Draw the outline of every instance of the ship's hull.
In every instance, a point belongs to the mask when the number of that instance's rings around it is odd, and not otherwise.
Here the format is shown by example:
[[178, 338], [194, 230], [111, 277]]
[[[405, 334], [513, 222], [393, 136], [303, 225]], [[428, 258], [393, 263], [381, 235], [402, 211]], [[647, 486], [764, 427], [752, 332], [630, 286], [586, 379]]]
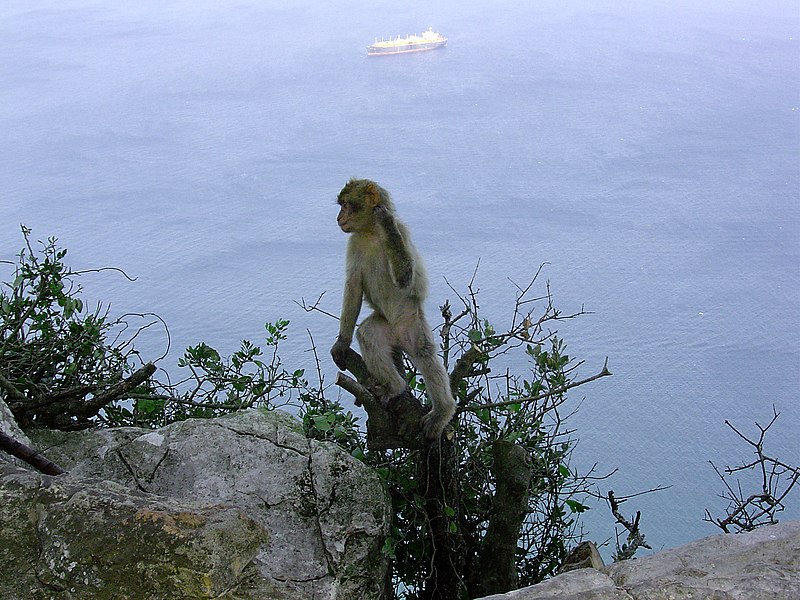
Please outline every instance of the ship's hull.
[[388, 46], [372, 45], [367, 48], [367, 52], [368, 56], [377, 56], [399, 54], [417, 52], [437, 49], [446, 45], [447, 40], [401, 44]]

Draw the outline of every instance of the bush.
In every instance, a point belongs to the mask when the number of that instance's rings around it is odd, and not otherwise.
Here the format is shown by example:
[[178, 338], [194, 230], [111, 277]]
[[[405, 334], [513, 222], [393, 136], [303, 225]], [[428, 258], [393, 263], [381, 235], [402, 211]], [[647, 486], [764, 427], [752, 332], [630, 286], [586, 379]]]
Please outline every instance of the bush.
[[0, 287], [0, 385], [17, 420], [22, 427], [37, 425], [62, 429], [77, 429], [92, 426], [105, 405], [139, 385], [155, 369], [150, 366], [138, 370], [134, 368], [135, 351], [132, 343], [137, 331], [126, 336], [125, 332], [132, 331], [130, 320], [109, 318], [107, 308], [99, 303], [91, 311], [80, 296], [81, 286], [76, 282], [81, 272], [71, 270], [63, 262], [68, 251], [57, 247], [55, 238], [40, 242], [38, 252], [30, 241], [30, 230], [23, 226], [24, 246], [11, 273], [12, 277]]
[[[133, 327], [129, 318], [111, 319], [104, 305], [90, 311], [80, 296], [79, 272], [68, 269], [63, 262], [66, 254], [52, 238], [33, 251], [29, 229], [23, 228], [25, 245], [0, 296], [0, 385], [20, 425], [71, 429], [96, 425], [154, 427], [192, 417], [211, 417], [246, 408], [294, 405], [309, 437], [339, 444], [354, 456], [373, 466], [386, 482], [395, 513], [393, 530], [382, 551], [392, 559], [395, 593], [408, 599], [466, 597], [499, 592], [540, 581], [554, 574], [580, 536], [578, 528], [592, 474], [578, 474], [569, 462], [575, 441], [562, 413], [569, 389], [610, 374], [606, 368], [583, 381], [575, 381], [576, 363], [552, 325], [583, 312], [563, 316], [553, 305], [548, 284], [540, 297], [531, 297], [539, 274], [527, 287], [519, 288], [508, 326], [501, 331], [481, 314], [472, 282], [466, 295], [456, 294], [462, 307], [454, 317], [449, 301], [441, 307], [443, 354], [459, 407], [457, 416], [438, 444], [422, 443], [418, 420], [426, 386], [408, 362], [405, 366], [412, 395], [408, 400], [411, 412], [393, 416], [362, 387], [362, 398], [369, 400], [370, 430], [364, 431], [355, 415], [327, 395], [317, 358], [318, 383], [310, 384], [303, 369], [285, 369], [278, 350], [288, 331], [288, 320], [267, 323], [263, 348], [247, 340], [228, 358], [204, 342], [187, 349], [177, 365], [183, 375], [175, 381], [154, 379], [155, 365], [141, 362], [133, 345], [139, 331], [159, 319]], [[409, 422], [388, 444], [375, 425], [381, 418]], [[515, 375], [502, 363], [515, 356], [528, 362], [527, 374]]]

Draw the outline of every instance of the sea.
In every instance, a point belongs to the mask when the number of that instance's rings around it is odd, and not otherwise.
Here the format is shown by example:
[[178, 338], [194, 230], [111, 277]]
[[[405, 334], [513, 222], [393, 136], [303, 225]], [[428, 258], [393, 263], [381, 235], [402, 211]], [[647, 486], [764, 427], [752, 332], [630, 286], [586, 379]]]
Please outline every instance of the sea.
[[[90, 271], [81, 278], [84, 300], [110, 305], [111, 314], [156, 313], [169, 329], [150, 328], [137, 339], [141, 355], [173, 374], [184, 348], [203, 341], [224, 353], [234, 352], [242, 339], [263, 341], [265, 321], [290, 320], [289, 339], [280, 346], [284, 364], [316, 376], [315, 346], [324, 383], [337, 396], [328, 350], [337, 332], [342, 284], [345, 236], [335, 225], [337, 191], [351, 177], [372, 178], [390, 191], [426, 262], [432, 286], [426, 309], [433, 325], [445, 300], [457, 308], [470, 283], [479, 293], [481, 312], [499, 331], [510, 324], [517, 290], [537, 276], [540, 296], [548, 287], [561, 314], [587, 313], [555, 325], [582, 378], [598, 373], [606, 360], [613, 375], [572, 390], [569, 426], [579, 440], [571, 465], [581, 473], [615, 473], [597, 486], [620, 497], [659, 487], [666, 490], [632, 497], [621, 508], [629, 516], [641, 510], [641, 529], [655, 551], [720, 532], [702, 517], [725, 514], [724, 485], [713, 469], [752, 462], [755, 450], [725, 423], [753, 439], [780, 412], [764, 439], [764, 453], [800, 466], [800, 11], [796, 0], [560, 0], [514, 1], [262, 0], [4, 0], [0, 9], [0, 260], [13, 261], [23, 244], [20, 224], [32, 229], [34, 239], [58, 238], [71, 268]], [[365, 47], [380, 37], [418, 33], [430, 27], [450, 38], [444, 50], [368, 58]], [[618, 529], [604, 501], [593, 500], [582, 521], [587, 535], [611, 552]], [[800, 486], [786, 497], [780, 519], [800, 519]], [[759, 472], [739, 473], [744, 494], [759, 492]], [[0, 263], [2, 281], [9, 281], [10, 264]], [[529, 365], [520, 357], [513, 367], [522, 375]]]

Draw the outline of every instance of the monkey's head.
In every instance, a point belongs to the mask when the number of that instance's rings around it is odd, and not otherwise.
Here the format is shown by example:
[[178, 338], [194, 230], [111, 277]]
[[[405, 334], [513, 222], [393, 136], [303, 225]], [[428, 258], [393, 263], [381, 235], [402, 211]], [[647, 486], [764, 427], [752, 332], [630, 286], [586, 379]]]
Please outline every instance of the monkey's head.
[[393, 213], [394, 208], [390, 198], [388, 192], [372, 181], [364, 179], [351, 179], [340, 192], [337, 198], [340, 210], [336, 220], [342, 231], [347, 233], [368, 232], [373, 231], [375, 226], [375, 217], [373, 212], [376, 207], [382, 206]]

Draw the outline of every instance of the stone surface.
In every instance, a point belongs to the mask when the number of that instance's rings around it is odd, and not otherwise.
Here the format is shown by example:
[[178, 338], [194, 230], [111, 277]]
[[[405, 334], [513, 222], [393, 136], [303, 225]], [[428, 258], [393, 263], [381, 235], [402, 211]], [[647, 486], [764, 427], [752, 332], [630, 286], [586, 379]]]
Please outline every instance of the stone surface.
[[[10, 409], [0, 394], [0, 432], [4, 433], [18, 442], [30, 446], [31, 442], [18, 426]], [[0, 461], [5, 460], [10, 460], [13, 458], [1, 452], [0, 453]], [[24, 463], [19, 462], [20, 465]], [[15, 461], [18, 459], [13, 459]]]
[[235, 507], [191, 505], [131, 491], [111, 482], [93, 482], [66, 477], [42, 477], [31, 471], [4, 464], [0, 466], [0, 504], [3, 508], [0, 517], [0, 597], [17, 599], [74, 598], [142, 599], [181, 598], [214, 598], [236, 589], [240, 581], [255, 576], [254, 558], [268, 538], [266, 530]]
[[749, 533], [712, 536], [681, 547], [659, 553], [640, 559], [616, 563], [600, 570], [582, 569], [568, 572], [537, 585], [505, 594], [489, 596], [482, 600], [794, 600], [800, 599], [800, 522], [790, 522], [761, 528]]
[[[306, 439], [295, 419], [281, 412], [247, 411], [219, 419], [183, 421], [155, 431], [129, 428], [68, 433], [50, 431], [30, 433], [34, 446], [71, 472], [53, 479], [6, 464], [0, 484], [3, 509], [0, 519], [0, 597], [27, 598], [267, 598], [279, 600], [321, 598], [341, 600], [381, 598], [386, 567], [381, 550], [389, 521], [389, 507], [381, 484], [372, 471], [334, 446]], [[137, 589], [114, 595], [101, 591], [125, 573], [136, 573]], [[6, 595], [13, 585], [19, 595]], [[155, 569], [156, 554], [164, 557]]]

